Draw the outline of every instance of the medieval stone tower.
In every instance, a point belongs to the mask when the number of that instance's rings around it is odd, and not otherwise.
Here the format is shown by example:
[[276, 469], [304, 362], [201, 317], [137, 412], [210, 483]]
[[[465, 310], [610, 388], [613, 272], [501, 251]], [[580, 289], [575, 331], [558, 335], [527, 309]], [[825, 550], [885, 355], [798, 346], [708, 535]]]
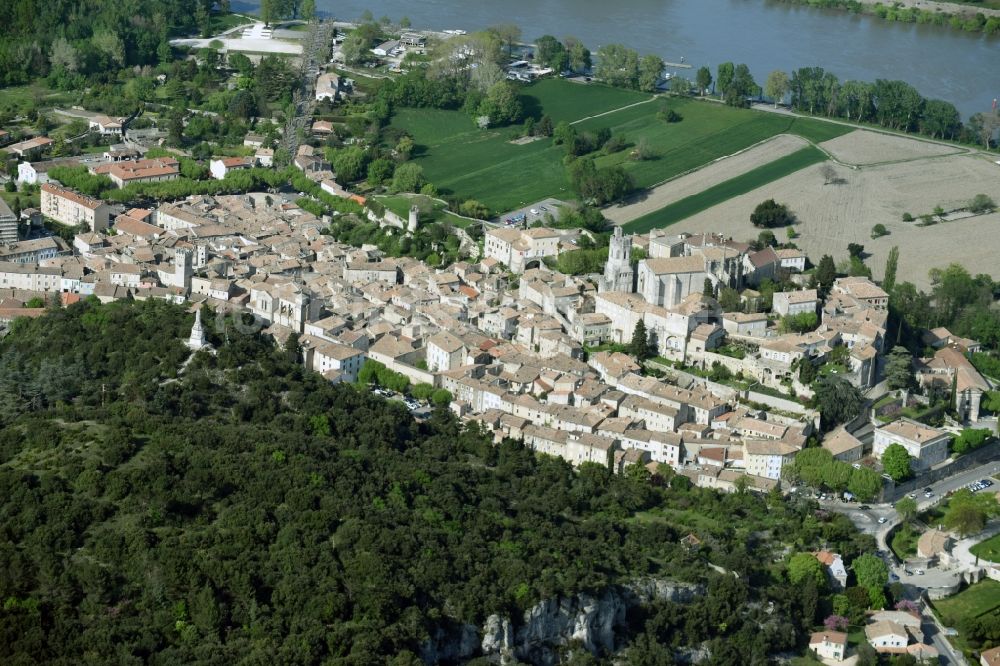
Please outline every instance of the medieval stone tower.
[[418, 206], [414, 205], [410, 207], [408, 220], [407, 231], [410, 233], [415, 233], [417, 229], [418, 225], [418, 219], [419, 211]]
[[635, 276], [635, 270], [631, 261], [632, 235], [624, 236], [621, 227], [616, 227], [609, 243], [609, 253], [603, 276], [599, 285], [599, 292], [617, 292], [630, 293], [634, 292]]
[[193, 273], [192, 260], [192, 253], [186, 249], [178, 249], [175, 251], [174, 280], [174, 286], [189, 290]]

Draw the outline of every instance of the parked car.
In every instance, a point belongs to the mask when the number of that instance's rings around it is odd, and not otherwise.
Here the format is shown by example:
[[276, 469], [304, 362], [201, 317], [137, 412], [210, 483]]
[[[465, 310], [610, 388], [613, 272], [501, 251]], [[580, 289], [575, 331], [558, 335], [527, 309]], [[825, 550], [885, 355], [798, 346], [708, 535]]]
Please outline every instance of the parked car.
[[924, 570], [921, 570], [919, 569], [915, 571], [915, 574], [919, 576], [922, 575], [924, 575]]
[[932, 492], [932, 488], [930, 487], [926, 487], [924, 490], [925, 493], [929, 493]]
[[929, 492], [925, 492], [924, 495], [925, 498], [929, 498], [933, 497], [933, 492], [927, 491]]
[[877, 522], [880, 524], [883, 524], [887, 522], [887, 518], [884, 517], [880, 517]]
[[894, 573], [889, 573], [889, 578], [890, 582], [898, 582], [900, 579], [898, 575]]
[[864, 504], [858, 507], [860, 511], [861, 510], [866, 511], [871, 509], [872, 508], [868, 505]]
[[916, 499], [916, 494], [914, 493], [909, 493], [908, 497], [911, 499]]

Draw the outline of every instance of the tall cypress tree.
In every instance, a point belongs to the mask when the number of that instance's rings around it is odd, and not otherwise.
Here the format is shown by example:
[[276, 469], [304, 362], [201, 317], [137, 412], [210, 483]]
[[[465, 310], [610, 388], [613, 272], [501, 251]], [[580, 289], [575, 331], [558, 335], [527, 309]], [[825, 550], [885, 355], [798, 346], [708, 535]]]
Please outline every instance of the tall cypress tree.
[[639, 319], [634, 329], [632, 338], [627, 348], [628, 352], [641, 362], [651, 357], [648, 333], [644, 321]]

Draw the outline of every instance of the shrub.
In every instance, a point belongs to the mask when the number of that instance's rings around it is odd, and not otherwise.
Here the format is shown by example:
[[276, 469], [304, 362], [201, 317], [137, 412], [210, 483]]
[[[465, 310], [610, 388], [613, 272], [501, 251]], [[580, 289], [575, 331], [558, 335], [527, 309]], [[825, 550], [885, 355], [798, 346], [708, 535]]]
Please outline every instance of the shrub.
[[987, 194], [977, 194], [970, 202], [968, 206], [969, 211], [975, 213], [983, 213], [991, 211], [995, 206], [994, 202]]
[[883, 224], [880, 223], [873, 226], [871, 233], [871, 237], [874, 239], [887, 235], [889, 233], [887, 229]]
[[980, 447], [985, 444], [991, 433], [989, 429], [974, 429], [966, 428], [953, 440], [952, 447], [953, 452], [960, 455]]
[[770, 228], [789, 225], [792, 221], [792, 216], [786, 205], [777, 203], [774, 199], [768, 199], [758, 205], [751, 215], [751, 222], [754, 226], [759, 227]]
[[904, 212], [902, 215], [902, 221], [907, 222], [912, 222], [914, 219], [912, 215], [908, 212]]

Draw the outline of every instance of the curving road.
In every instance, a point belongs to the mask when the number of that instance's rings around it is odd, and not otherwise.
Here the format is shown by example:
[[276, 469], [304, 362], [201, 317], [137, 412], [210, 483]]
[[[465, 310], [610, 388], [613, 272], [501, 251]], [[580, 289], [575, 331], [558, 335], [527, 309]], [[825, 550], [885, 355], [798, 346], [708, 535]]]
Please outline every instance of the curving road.
[[[922, 598], [928, 589], [953, 586], [965, 570], [974, 565], [975, 557], [968, 554], [968, 548], [976, 542], [1000, 532], [1000, 522], [992, 524], [983, 534], [958, 542], [952, 552], [959, 563], [945, 569], [937, 567], [928, 568], [924, 574], [918, 575], [913, 571], [909, 572], [896, 557], [888, 546], [887, 537], [891, 529], [901, 522], [895, 508], [889, 504], [872, 504], [868, 510], [860, 510], [859, 505], [833, 500], [819, 502], [824, 508], [847, 515], [858, 530], [875, 537], [879, 553], [886, 562], [892, 575], [905, 585], [913, 598]], [[992, 476], [1000, 471], [1000, 461], [994, 461], [929, 485], [933, 494], [929, 499], [925, 497], [922, 489], [916, 495], [918, 511], [922, 512], [939, 503], [948, 493], [959, 489], [974, 481]], [[923, 613], [925, 634], [940, 654], [940, 663], [964, 666], [968, 663], [962, 655], [956, 652], [945, 636], [945, 631], [925, 603]], [[878, 523], [883, 517], [886, 522]]]

